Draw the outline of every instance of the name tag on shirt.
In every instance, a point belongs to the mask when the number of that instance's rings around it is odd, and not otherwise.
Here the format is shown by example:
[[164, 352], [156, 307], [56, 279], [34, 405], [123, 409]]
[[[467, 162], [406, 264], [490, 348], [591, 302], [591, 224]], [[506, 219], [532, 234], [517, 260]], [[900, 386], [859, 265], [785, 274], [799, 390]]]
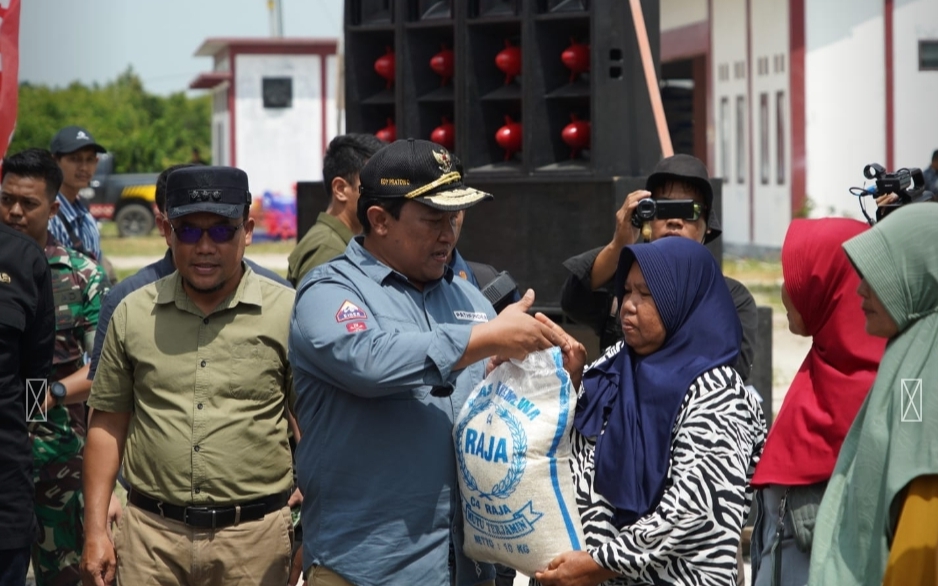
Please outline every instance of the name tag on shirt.
[[454, 315], [456, 319], [464, 321], [479, 322], [484, 323], [489, 321], [487, 315], [483, 312], [454, 311]]

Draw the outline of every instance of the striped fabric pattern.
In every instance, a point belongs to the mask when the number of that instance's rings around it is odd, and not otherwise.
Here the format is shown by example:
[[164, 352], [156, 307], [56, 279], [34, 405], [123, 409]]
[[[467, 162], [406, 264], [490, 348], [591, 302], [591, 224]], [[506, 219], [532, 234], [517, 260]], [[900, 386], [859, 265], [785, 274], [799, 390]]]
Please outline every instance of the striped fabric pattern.
[[[101, 257], [100, 234], [95, 220], [88, 209], [82, 202], [80, 197], [72, 204], [60, 192], [56, 197], [60, 205], [60, 211], [69, 221], [73, 231], [82, 243], [84, 250], [83, 252], [98, 262]], [[61, 218], [54, 216], [49, 223], [49, 230], [56, 239], [68, 248], [74, 248], [72, 241]]]
[[603, 584], [609, 586], [644, 584], [655, 585], [727, 585], [736, 583], [737, 568], [736, 555], [742, 528], [752, 501], [751, 479], [765, 442], [766, 428], [759, 401], [744, 386], [737, 372], [729, 367], [718, 367], [703, 374], [690, 386], [672, 431], [671, 458], [666, 489], [656, 509], [635, 523], [620, 529], [612, 524], [614, 509], [594, 488], [594, 457], [595, 438], [585, 438], [574, 429], [572, 435], [577, 499], [589, 551], [596, 562], [622, 576]]

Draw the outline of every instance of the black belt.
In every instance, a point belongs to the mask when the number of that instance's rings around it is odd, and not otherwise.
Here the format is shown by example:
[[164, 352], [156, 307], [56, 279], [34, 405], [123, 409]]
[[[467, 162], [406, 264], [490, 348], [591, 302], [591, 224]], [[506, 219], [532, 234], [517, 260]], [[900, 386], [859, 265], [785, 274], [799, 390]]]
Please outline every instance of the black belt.
[[128, 495], [128, 501], [139, 508], [166, 518], [178, 521], [194, 527], [217, 529], [263, 518], [266, 514], [283, 508], [289, 499], [290, 491], [265, 497], [238, 505], [218, 507], [206, 506], [181, 506], [162, 502], [131, 488]]

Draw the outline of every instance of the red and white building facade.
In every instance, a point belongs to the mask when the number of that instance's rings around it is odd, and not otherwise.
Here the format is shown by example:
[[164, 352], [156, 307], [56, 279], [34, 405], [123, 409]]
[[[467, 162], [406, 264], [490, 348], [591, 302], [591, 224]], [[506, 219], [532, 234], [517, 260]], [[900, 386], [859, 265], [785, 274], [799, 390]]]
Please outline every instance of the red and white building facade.
[[809, 207], [812, 217], [831, 215], [861, 217], [856, 199], [848, 193], [848, 187], [863, 184], [862, 167], [876, 161], [891, 171], [901, 167], [926, 167], [938, 145], [938, 0], [665, 0], [661, 2], [661, 64], [691, 60], [694, 80], [694, 152], [707, 162], [712, 175], [723, 177], [723, 232], [726, 243], [780, 248], [790, 219]]
[[214, 164], [236, 166], [247, 172], [254, 201], [254, 211], [262, 218], [261, 227], [275, 237], [292, 237], [295, 233], [295, 184], [299, 181], [320, 181], [322, 177], [322, 160], [329, 141], [341, 130], [337, 101], [339, 93], [338, 39], [240, 38], [210, 38], [203, 42], [194, 55], [213, 58], [212, 70], [199, 76], [190, 83], [190, 89], [208, 89], [213, 97], [212, 120], [212, 160]]

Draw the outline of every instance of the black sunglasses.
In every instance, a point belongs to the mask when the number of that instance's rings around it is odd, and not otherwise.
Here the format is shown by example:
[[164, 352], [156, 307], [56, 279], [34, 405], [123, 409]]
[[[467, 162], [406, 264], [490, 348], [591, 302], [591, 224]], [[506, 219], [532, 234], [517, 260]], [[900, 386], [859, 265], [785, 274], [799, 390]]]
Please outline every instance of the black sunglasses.
[[203, 234], [207, 233], [212, 241], [219, 244], [231, 241], [239, 229], [244, 226], [244, 222], [235, 226], [228, 224], [215, 225], [208, 228], [202, 228], [186, 225], [179, 227], [170, 224], [173, 231], [181, 242], [188, 244], [197, 244], [201, 239]]

